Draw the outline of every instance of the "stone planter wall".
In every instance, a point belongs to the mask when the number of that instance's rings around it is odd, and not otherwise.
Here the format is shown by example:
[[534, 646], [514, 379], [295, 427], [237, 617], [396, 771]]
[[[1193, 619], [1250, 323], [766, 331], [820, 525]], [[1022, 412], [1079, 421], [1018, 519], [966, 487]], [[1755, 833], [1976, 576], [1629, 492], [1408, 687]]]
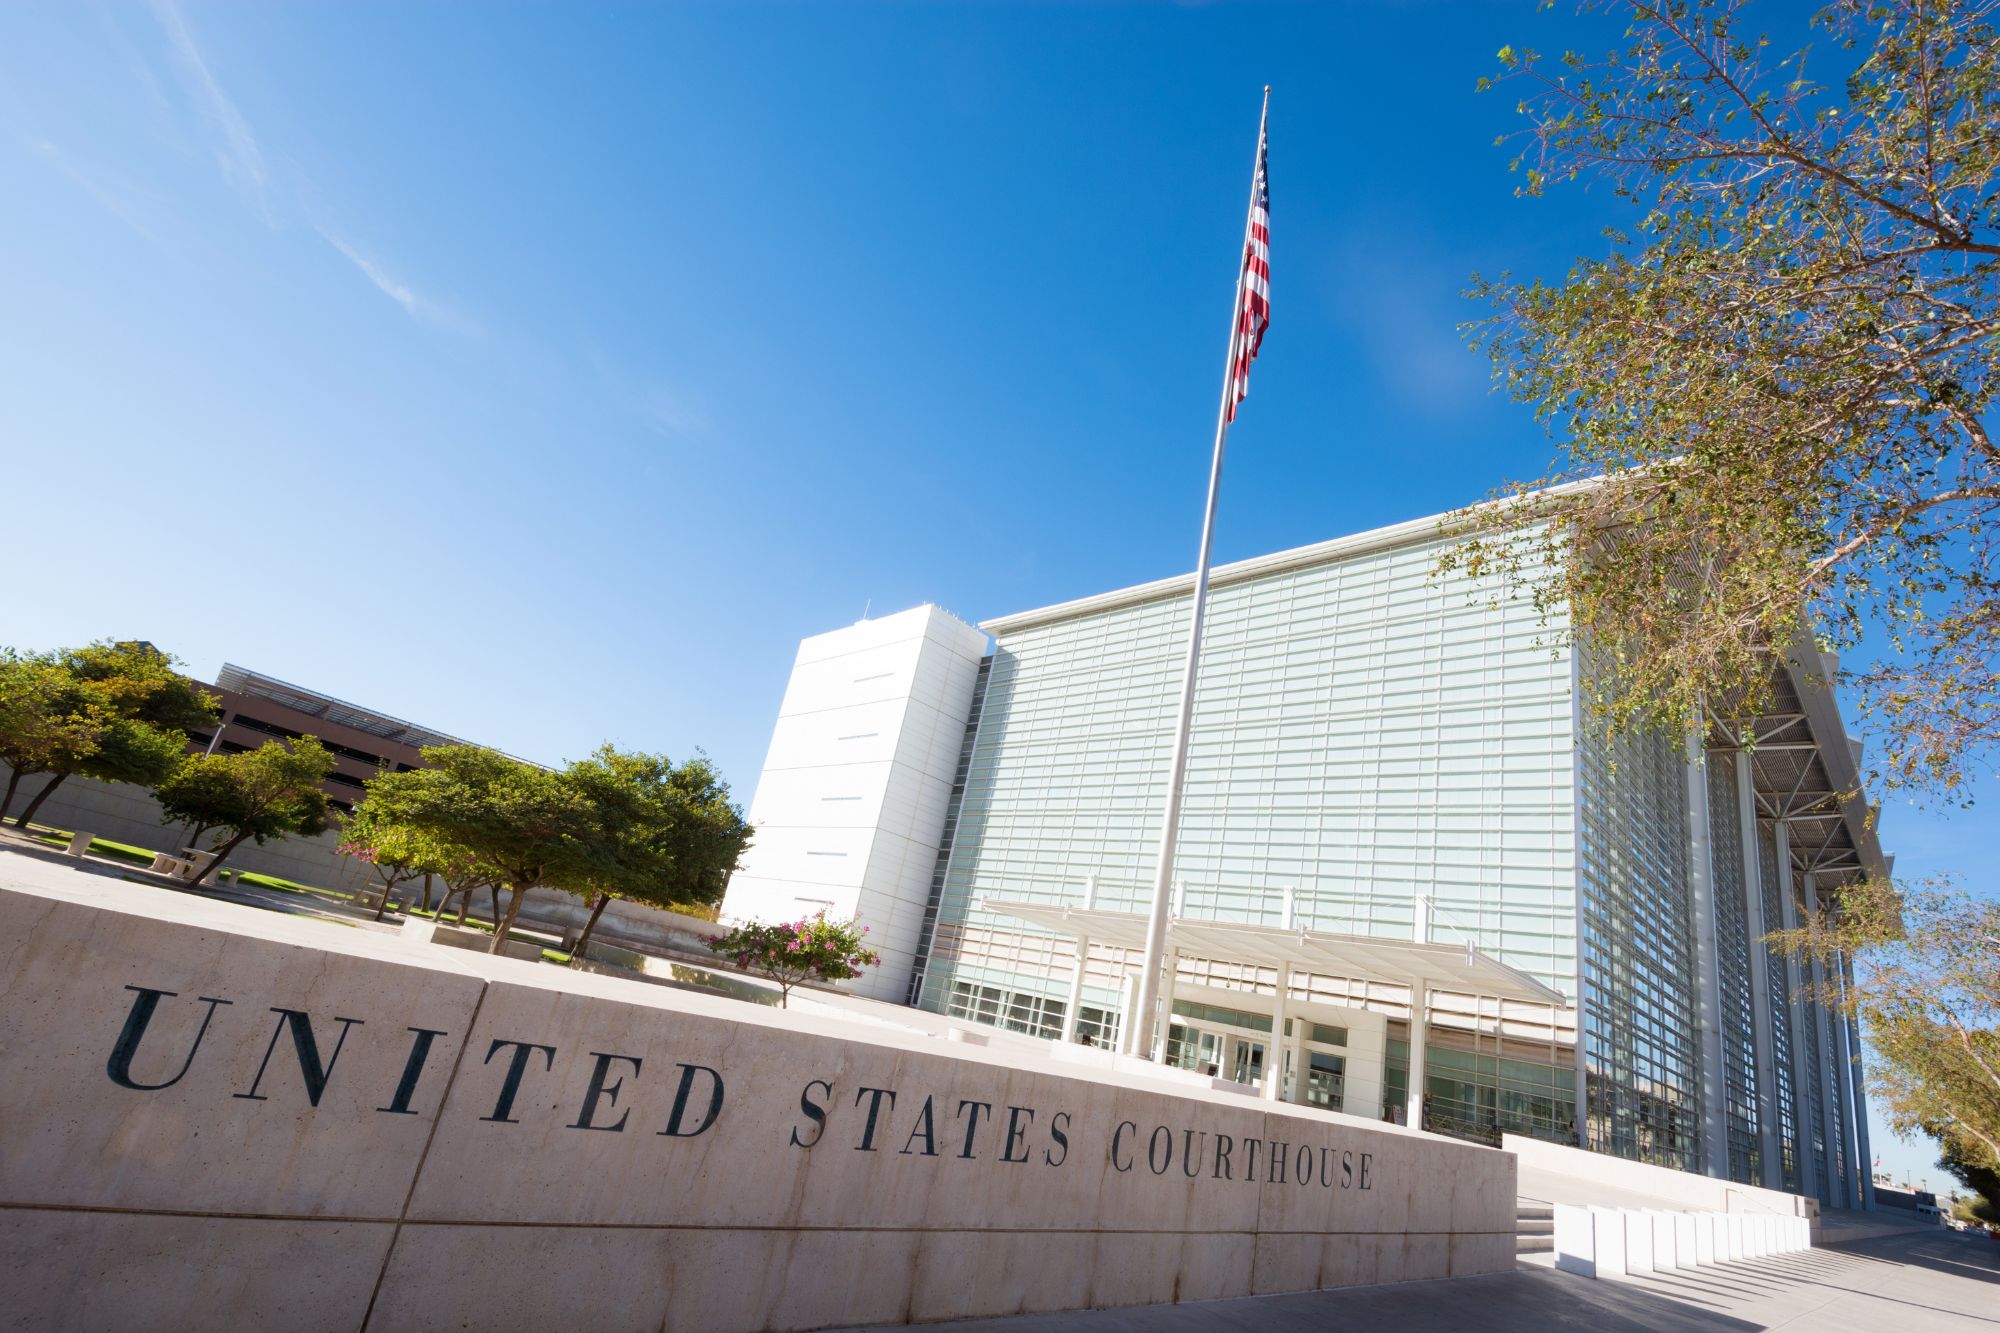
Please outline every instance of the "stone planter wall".
[[10, 949], [0, 1007], [0, 1249], [11, 1321], [34, 1328], [621, 1329], [784, 1330], [1159, 1302], [1510, 1270], [1514, 1265], [1514, 1157], [1390, 1126], [981, 1046], [807, 1009], [784, 1010], [464, 951], [158, 891], [29, 858], [0, 856], [0, 934]]

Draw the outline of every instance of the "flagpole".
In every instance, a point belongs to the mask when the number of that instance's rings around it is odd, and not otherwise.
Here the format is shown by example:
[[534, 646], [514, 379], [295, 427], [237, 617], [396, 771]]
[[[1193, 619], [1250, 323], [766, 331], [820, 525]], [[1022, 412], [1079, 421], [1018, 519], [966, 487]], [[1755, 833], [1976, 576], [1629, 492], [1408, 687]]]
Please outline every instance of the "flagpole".
[[[1135, 999], [1135, 1014], [1129, 1017], [1127, 1051], [1144, 1059], [1153, 1059], [1157, 1028], [1156, 1010], [1165, 963], [1165, 943], [1171, 907], [1171, 890], [1210, 573], [1213, 535], [1232, 404], [1231, 398], [1242, 327], [1247, 265], [1239, 254], [1238, 274], [1221, 398], [1219, 402], [1205, 510], [1197, 564], [1190, 627], [1167, 790], [1161, 820], [1160, 849], [1146, 934], [1145, 952]], [[1254, 162], [1250, 201], [1246, 208], [1245, 247], [1250, 244], [1250, 224], [1257, 197], [1256, 166]], [[1265, 86], [1257, 148], [1261, 155], [1267, 129], [1270, 86]]]

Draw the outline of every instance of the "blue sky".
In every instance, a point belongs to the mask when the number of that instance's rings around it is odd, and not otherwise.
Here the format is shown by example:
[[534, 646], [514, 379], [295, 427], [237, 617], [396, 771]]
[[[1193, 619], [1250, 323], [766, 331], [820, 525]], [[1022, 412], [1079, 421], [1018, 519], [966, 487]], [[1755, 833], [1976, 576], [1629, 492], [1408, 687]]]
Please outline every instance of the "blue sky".
[[[227, 659], [541, 760], [571, 758], [604, 740], [677, 754], [705, 746], [747, 802], [799, 637], [930, 600], [974, 621], [1190, 567], [1262, 84], [1272, 83], [1273, 318], [1232, 446], [1217, 552], [1233, 559], [1449, 509], [1545, 466], [1552, 448], [1525, 411], [1496, 396], [1456, 326], [1478, 313], [1458, 296], [1473, 271], [1557, 275], [1612, 215], [1604, 194], [1518, 200], [1494, 135], [1514, 127], [1508, 98], [1472, 90], [1501, 44], [1561, 47], [1577, 21], [1524, 3], [1279, 6], [418, 6], [83, 4], [0, 7], [0, 447], [14, 484], [0, 640], [37, 648], [106, 636], [151, 638], [208, 678]], [[1904, 871], [1986, 871], [1974, 815], [1892, 810], [1883, 830]], [[1884, 1156], [1923, 1171], [1928, 1146]]]

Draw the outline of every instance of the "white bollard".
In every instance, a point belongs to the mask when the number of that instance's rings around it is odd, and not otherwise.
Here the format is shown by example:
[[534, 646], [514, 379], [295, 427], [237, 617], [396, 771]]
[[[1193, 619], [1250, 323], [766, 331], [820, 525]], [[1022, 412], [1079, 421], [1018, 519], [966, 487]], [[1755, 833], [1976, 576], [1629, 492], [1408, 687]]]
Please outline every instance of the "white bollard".
[[1655, 1269], [1652, 1218], [1642, 1210], [1624, 1209], [1626, 1224], [1626, 1265], [1628, 1273], [1635, 1275], [1649, 1274]]
[[1717, 1215], [1708, 1211], [1695, 1214], [1696, 1238], [1696, 1264], [1710, 1266], [1718, 1262], [1716, 1239], [1717, 1227]]
[[1559, 1270], [1589, 1277], [1597, 1276], [1595, 1230], [1592, 1212], [1589, 1208], [1575, 1205], [1555, 1204], [1553, 1208], [1554, 1249], [1556, 1266]]
[[1742, 1261], [1746, 1256], [1744, 1234], [1743, 1215], [1731, 1213], [1722, 1215], [1724, 1244], [1718, 1247], [1728, 1262]]
[[1677, 1231], [1674, 1214], [1660, 1210], [1649, 1210], [1652, 1232], [1653, 1260], [1655, 1271], [1670, 1271], [1680, 1266], [1677, 1254]]
[[85, 856], [93, 840], [93, 835], [86, 831], [77, 831], [72, 836], [66, 848], [66, 855], [80, 858]]
[[1592, 1207], [1590, 1211], [1593, 1223], [1596, 1276], [1600, 1277], [1611, 1276], [1622, 1276], [1627, 1273], [1626, 1220], [1624, 1213], [1616, 1209]]
[[1682, 1268], [1693, 1268], [1700, 1262], [1696, 1237], [1697, 1217], [1694, 1213], [1683, 1212], [1674, 1214], [1676, 1266]]

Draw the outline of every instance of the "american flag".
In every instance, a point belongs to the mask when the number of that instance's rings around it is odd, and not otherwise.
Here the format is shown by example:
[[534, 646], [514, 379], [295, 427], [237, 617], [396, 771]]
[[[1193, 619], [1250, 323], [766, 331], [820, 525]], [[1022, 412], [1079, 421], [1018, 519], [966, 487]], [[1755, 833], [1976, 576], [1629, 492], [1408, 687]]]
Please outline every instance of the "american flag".
[[1226, 420], [1233, 422], [1237, 407], [1247, 395], [1250, 366], [1257, 355], [1270, 318], [1269, 279], [1269, 200], [1267, 166], [1267, 126], [1261, 126], [1252, 196], [1248, 217], [1236, 325], [1235, 352], [1229, 380]]

